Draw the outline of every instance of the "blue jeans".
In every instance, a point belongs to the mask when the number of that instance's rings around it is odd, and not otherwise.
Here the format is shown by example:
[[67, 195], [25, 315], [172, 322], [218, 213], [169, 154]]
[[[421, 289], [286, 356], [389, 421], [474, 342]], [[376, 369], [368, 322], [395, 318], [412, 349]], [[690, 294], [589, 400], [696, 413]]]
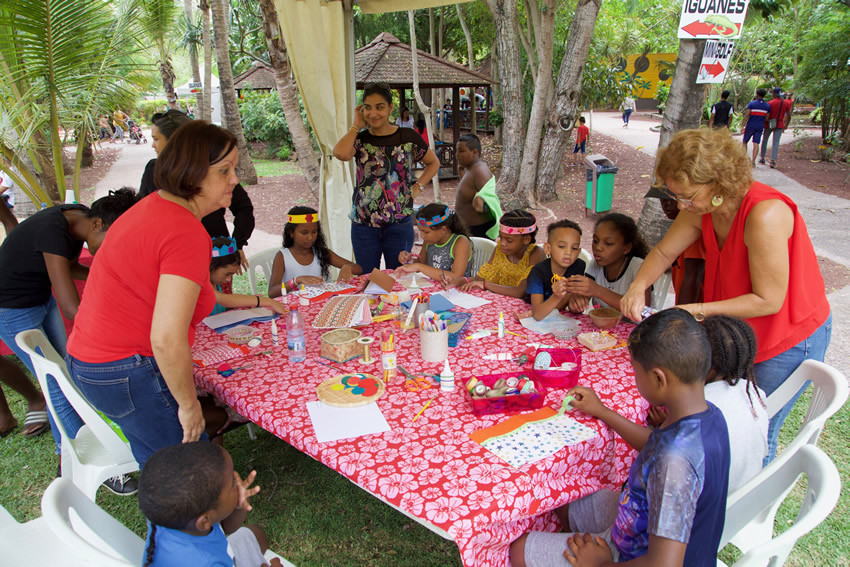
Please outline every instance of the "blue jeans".
[[627, 109], [623, 111], [623, 116], [622, 116], [624, 124], [628, 124], [630, 119], [630, 115], [633, 113], [632, 109]]
[[[68, 355], [66, 361], [73, 381], [91, 404], [120, 426], [130, 444], [133, 455], [141, 468], [154, 452], [164, 447], [181, 444], [183, 438], [183, 430], [178, 418], [178, 406], [158, 368], [154, 358], [137, 355], [108, 363], [87, 363]], [[208, 439], [205, 433], [200, 438]]]
[[772, 140], [771, 159], [775, 162], [778, 157], [779, 146], [781, 137], [785, 129], [777, 128], [772, 130], [768, 129], [764, 129], [764, 138], [763, 143], [760, 149], [760, 156], [763, 161], [765, 159], [767, 146], [768, 141], [772, 133]]
[[[831, 339], [832, 315], [830, 314], [826, 321], [814, 332], [807, 338], [788, 350], [760, 363], [755, 364], [754, 369], [757, 384], [769, 397], [791, 375], [804, 360], [809, 359], [823, 361]], [[768, 454], [765, 458], [763, 463], [764, 467], [776, 457], [778, 435], [783, 424], [797, 400], [811, 382], [806, 382], [790, 401], [770, 420], [768, 431]]]
[[362, 267], [364, 274], [368, 274], [375, 268], [379, 268], [382, 254], [387, 269], [396, 269], [399, 265], [398, 256], [401, 251], [410, 251], [414, 241], [413, 218], [409, 216], [394, 223], [378, 228], [352, 222], [351, 231], [351, 237], [356, 263]]
[[[28, 330], [37, 329], [42, 331], [59, 355], [65, 357], [67, 338], [63, 319], [55, 299], [52, 295], [45, 304], [27, 308], [0, 308], [0, 337], [27, 367], [33, 376], [36, 376], [30, 356], [18, 346], [15, 337], [18, 333]], [[47, 375], [48, 393], [53, 407], [66, 432], [71, 438], [75, 438], [77, 433], [84, 423], [64, 395], [54, 377]], [[57, 455], [61, 450], [61, 435], [54, 422], [52, 413], [48, 411], [48, 417], [56, 446]]]

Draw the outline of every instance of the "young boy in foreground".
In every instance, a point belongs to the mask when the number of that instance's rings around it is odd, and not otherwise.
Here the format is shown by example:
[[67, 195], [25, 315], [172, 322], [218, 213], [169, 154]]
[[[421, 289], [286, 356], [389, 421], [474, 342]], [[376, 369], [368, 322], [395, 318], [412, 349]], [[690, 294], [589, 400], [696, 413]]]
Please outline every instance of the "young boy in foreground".
[[511, 544], [510, 554], [512, 567], [545, 565], [606, 566], [621, 562], [631, 566], [664, 567], [714, 567], [724, 523], [730, 459], [727, 427], [721, 411], [704, 400], [704, 380], [710, 369], [710, 346], [704, 330], [686, 311], [671, 308], [651, 316], [636, 327], [628, 342], [638, 390], [651, 404], [664, 404], [669, 411], [666, 421], [652, 431], [635, 424], [604, 406], [591, 388], [575, 387], [568, 394], [575, 396], [572, 406], [603, 421], [640, 453], [632, 466], [627, 484], [621, 494], [602, 489], [559, 510], [559, 518], [573, 533], [529, 532]]

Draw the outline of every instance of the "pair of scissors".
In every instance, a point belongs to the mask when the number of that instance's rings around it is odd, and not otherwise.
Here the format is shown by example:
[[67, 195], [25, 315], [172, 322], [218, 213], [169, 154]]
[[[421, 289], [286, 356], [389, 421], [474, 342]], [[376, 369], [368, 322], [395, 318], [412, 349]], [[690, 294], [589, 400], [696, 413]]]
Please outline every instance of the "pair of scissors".
[[409, 391], [414, 392], [423, 389], [429, 389], [433, 386], [428, 379], [413, 375], [402, 366], [398, 364], [398, 369], [405, 375], [405, 388]]

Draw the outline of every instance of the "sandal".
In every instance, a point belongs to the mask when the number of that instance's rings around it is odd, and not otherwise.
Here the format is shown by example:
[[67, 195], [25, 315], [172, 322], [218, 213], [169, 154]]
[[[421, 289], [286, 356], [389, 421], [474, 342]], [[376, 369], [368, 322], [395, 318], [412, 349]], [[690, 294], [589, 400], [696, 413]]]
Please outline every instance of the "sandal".
[[[27, 412], [24, 424], [22, 434], [25, 437], [34, 437], [40, 435], [49, 429], [48, 415], [46, 410], [36, 410]], [[32, 427], [37, 425], [39, 426], [27, 432], [27, 428]]]

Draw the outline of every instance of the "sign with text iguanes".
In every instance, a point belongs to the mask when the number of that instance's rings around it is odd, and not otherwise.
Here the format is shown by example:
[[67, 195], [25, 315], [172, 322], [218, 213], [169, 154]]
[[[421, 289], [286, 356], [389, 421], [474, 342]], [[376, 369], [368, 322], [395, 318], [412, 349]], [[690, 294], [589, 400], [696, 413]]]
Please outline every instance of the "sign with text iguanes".
[[702, 38], [726, 40], [740, 38], [749, 0], [684, 0], [679, 26], [678, 39], [698, 39]]

